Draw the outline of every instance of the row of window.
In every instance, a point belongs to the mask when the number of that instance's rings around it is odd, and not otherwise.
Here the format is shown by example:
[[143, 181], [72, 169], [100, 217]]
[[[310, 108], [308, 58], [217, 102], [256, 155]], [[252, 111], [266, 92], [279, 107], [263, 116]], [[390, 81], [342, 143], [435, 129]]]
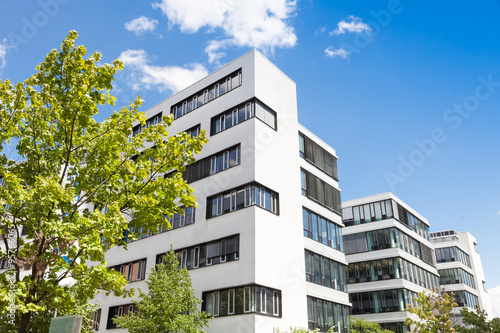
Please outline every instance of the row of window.
[[465, 307], [474, 308], [479, 305], [477, 296], [467, 291], [463, 290], [459, 291], [453, 291], [454, 296], [453, 294], [454, 299], [458, 306], [459, 307]]
[[114, 306], [109, 308], [106, 329], [120, 328], [120, 326], [114, 323], [112, 319], [116, 316], [124, 316], [137, 311], [137, 309], [136, 305], [132, 304], [124, 304], [126, 305]]
[[235, 107], [216, 116], [211, 119], [211, 136], [230, 128], [251, 118], [256, 117], [265, 123], [273, 129], [277, 129], [276, 118], [276, 112], [275, 112], [258, 100], [254, 98]]
[[343, 208], [343, 221], [346, 226], [356, 225], [378, 221], [394, 218], [426, 239], [430, 241], [429, 231], [429, 227], [423, 222], [412, 214], [405, 208], [400, 205], [393, 200], [390, 199], [356, 206]]
[[[221, 263], [233, 261], [239, 259], [239, 234], [231, 236], [205, 243], [200, 244], [183, 249], [176, 250], [176, 253], [179, 264], [179, 268], [187, 268], [188, 270], [203, 267], [214, 265]], [[156, 256], [156, 264], [164, 263], [164, 253]]]
[[429, 226], [427, 225], [415, 216], [402, 206], [396, 203], [398, 210], [399, 220], [404, 224], [426, 239], [426, 240], [430, 240]]
[[353, 315], [367, 314], [389, 312], [404, 311], [409, 303], [410, 305], [416, 306], [414, 299], [418, 294], [406, 289], [393, 289], [391, 290], [386, 290], [357, 293], [350, 293], [349, 297], [352, 304], [351, 313]]
[[332, 248], [344, 252], [343, 245], [342, 227], [327, 219], [303, 207], [303, 220], [304, 236], [312, 239]]
[[457, 284], [462, 283], [467, 285], [472, 288], [476, 288], [473, 276], [471, 274], [460, 268], [456, 268], [452, 269], [437, 270], [440, 276], [440, 284], [442, 285], [453, 284]]
[[409, 281], [431, 290], [435, 288], [439, 288], [439, 280], [437, 276], [410, 262], [397, 256], [396, 258], [387, 258], [378, 260], [374, 260], [355, 263], [350, 263], [348, 266], [348, 283], [351, 284], [384, 280], [395, 279], [405, 279]]
[[330, 328], [335, 327], [334, 331], [340, 333], [350, 333], [350, 316], [349, 312], [350, 310], [348, 306], [335, 303], [329, 301], [307, 296], [308, 322], [308, 329], [312, 330], [316, 329], [320, 329], [320, 332], [327, 332]]
[[392, 200], [382, 200], [384, 201], [375, 202], [367, 204], [356, 206], [343, 208], [343, 222], [346, 227], [349, 226], [356, 225], [378, 221], [387, 219], [394, 218], [393, 209], [393, 205]]
[[135, 136], [142, 132], [142, 131], [150, 126], [152, 126], [158, 124], [162, 121], [162, 114], [161, 112], [146, 120], [145, 124], [143, 125], [140, 124], [133, 127], [132, 134], [132, 136]]
[[242, 75], [241, 70], [237, 70], [224, 78], [192, 95], [182, 101], [171, 107], [171, 113], [174, 114], [174, 118], [176, 119], [211, 101], [240, 86], [242, 82]]
[[207, 201], [207, 218], [211, 218], [217, 216], [254, 205], [261, 207], [273, 213], [278, 214], [278, 194], [271, 190], [257, 183], [254, 183], [242, 186], [208, 198]]
[[341, 204], [340, 191], [322, 180], [311, 173], [301, 168], [301, 180], [302, 194], [324, 206], [340, 215], [341, 213]]
[[306, 281], [325, 286], [334, 289], [347, 292], [347, 270], [345, 265], [305, 249], [305, 261]]
[[145, 278], [146, 268], [146, 259], [143, 259], [132, 262], [130, 262], [110, 267], [112, 269], [118, 271], [125, 276], [127, 282], [132, 282], [146, 279]]
[[[184, 211], [184, 214], [178, 213], [174, 213], [173, 218], [165, 217], [168, 221], [171, 227], [172, 228], [168, 228], [161, 226], [159, 229], [158, 233], [166, 232], [175, 229], [189, 225], [195, 223], [195, 211], [196, 211], [195, 207], [182, 207]], [[144, 232], [144, 228], [138, 229], [138, 234], [140, 235], [138, 239], [142, 239], [157, 234], [150, 231]], [[128, 243], [132, 241], [129, 236], [129, 234], [135, 232], [135, 228], [131, 227], [128, 231], [125, 232], [124, 240]]]
[[299, 132], [299, 155], [306, 160], [311, 163], [334, 179], [338, 181], [339, 180], [338, 175], [337, 158], [323, 148], [315, 142], [303, 134]]
[[[187, 165], [185, 170], [183, 173], [183, 177], [187, 183], [191, 183], [227, 169], [239, 165], [241, 162], [241, 145], [237, 145], [220, 152], [197, 161], [191, 165]], [[176, 171], [165, 174], [165, 177], [170, 177]]]
[[384, 330], [388, 330], [393, 332], [396, 333], [406, 333], [410, 332], [410, 331], [409, 327], [402, 322], [397, 322], [393, 323], [380, 323], [380, 328]]
[[203, 301], [202, 306], [202, 310], [215, 317], [248, 313], [260, 313], [274, 316], [281, 317], [281, 291], [263, 286], [251, 285], [233, 288], [208, 292], [203, 292], [202, 297]]
[[462, 263], [468, 267], [471, 267], [469, 255], [457, 247], [448, 247], [444, 248], [440, 248], [436, 249], [436, 255], [437, 263], [453, 262], [457, 261]]
[[363, 232], [350, 235], [344, 235], [344, 245], [345, 253], [348, 254], [379, 250], [390, 248], [399, 248], [407, 252], [429, 264], [435, 266], [435, 259], [433, 250], [429, 247], [419, 242], [396, 228], [387, 228], [373, 231]]

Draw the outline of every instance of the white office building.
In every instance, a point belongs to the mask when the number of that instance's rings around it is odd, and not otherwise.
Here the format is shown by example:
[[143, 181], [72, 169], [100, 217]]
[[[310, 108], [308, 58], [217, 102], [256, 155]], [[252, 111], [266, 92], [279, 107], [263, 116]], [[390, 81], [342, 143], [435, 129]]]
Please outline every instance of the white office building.
[[460, 310], [465, 307], [471, 310], [477, 306], [488, 313], [491, 319], [492, 310], [485, 287], [485, 277], [481, 261], [480, 256], [477, 250], [477, 240], [468, 231], [457, 232], [454, 230], [447, 230], [445, 231], [435, 232], [431, 233], [431, 238], [436, 254], [438, 272], [440, 276], [440, 285], [446, 291], [454, 294], [455, 301], [459, 305], [454, 311], [454, 315], [459, 318], [455, 320], [460, 323]]
[[382, 327], [397, 333], [410, 332], [404, 321], [408, 315], [405, 309], [408, 304], [416, 305], [413, 300], [417, 293], [426, 290], [433, 290], [440, 285], [437, 273], [435, 255], [430, 241], [428, 221], [391, 192], [371, 196], [343, 202], [344, 242], [346, 257], [348, 264], [348, 287], [353, 317], [379, 323]]
[[[335, 151], [298, 123], [296, 90], [295, 83], [255, 49], [146, 111], [149, 126], [157, 123], [162, 115], [172, 113], [175, 117], [170, 133], [185, 131], [195, 135], [204, 129], [209, 139], [195, 163], [189, 166], [184, 175], [196, 195], [198, 207], [186, 210], [185, 216], [176, 215], [171, 221], [172, 229], [131, 242], [126, 251], [121, 247], [111, 248], [106, 255], [108, 265], [125, 273], [131, 287], [147, 290], [145, 282], [148, 273], [169, 249], [171, 243], [182, 265], [189, 270], [196, 295], [203, 300], [202, 309], [215, 316], [206, 332], [271, 332], [275, 329], [287, 330], [292, 326], [319, 328], [324, 332], [335, 325], [339, 332], [349, 332], [349, 298], [347, 292], [347, 263], [343, 254], [341, 204]], [[101, 305], [95, 319], [100, 321], [99, 332], [125, 332], [112, 323], [111, 318], [135, 310], [130, 299], [101, 295], [95, 300]], [[396, 251], [400, 257], [411, 256], [403, 251]], [[137, 133], [142, 129], [138, 124], [133, 133]]]

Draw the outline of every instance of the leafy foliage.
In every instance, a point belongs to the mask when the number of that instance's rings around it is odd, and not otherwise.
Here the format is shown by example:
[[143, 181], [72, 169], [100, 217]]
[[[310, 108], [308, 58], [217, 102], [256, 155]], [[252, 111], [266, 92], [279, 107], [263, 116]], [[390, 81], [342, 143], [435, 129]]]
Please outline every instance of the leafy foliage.
[[453, 293], [449, 294], [443, 291], [439, 294], [437, 289], [433, 292], [419, 292], [415, 300], [419, 306], [415, 307], [409, 304], [406, 310], [409, 314], [415, 314], [418, 318], [417, 320], [410, 317], [405, 320], [405, 325], [416, 325], [412, 332], [417, 333], [455, 333], [451, 318], [452, 309], [457, 306], [453, 297]]
[[386, 330], [381, 328], [379, 324], [375, 322], [366, 321], [364, 318], [358, 319], [353, 318], [355, 317], [351, 317], [351, 333], [392, 333], [392, 331]]
[[[163, 116], [163, 122], [146, 128], [139, 134], [132, 137], [132, 124], [137, 121], [144, 125], [146, 120], [144, 114], [138, 111], [142, 102], [139, 97], [128, 106], [114, 112], [103, 123], [95, 121], [99, 105], [114, 105], [115, 97], [110, 93], [114, 76], [124, 65], [118, 60], [100, 66], [101, 54], [96, 52], [85, 58], [87, 52], [84, 46], [75, 45], [78, 34], [72, 30], [63, 41], [60, 51], [52, 50], [36, 68], [37, 73], [14, 86], [8, 80], [0, 81], [0, 140], [2, 147], [9, 144], [14, 147], [22, 162], [14, 163], [1, 149], [0, 158], [0, 178], [4, 179], [0, 191], [0, 235], [3, 241], [0, 251], [0, 257], [12, 258], [13, 266], [9, 275], [3, 273], [0, 279], [0, 332], [25, 332], [48, 331], [48, 320], [56, 309], [59, 315], [88, 313], [88, 302], [100, 290], [119, 296], [129, 296], [134, 292], [126, 288], [126, 281], [121, 274], [106, 267], [105, 254], [107, 248], [124, 244], [123, 234], [131, 228], [157, 231], [159, 226], [169, 227], [164, 216], [183, 211], [179, 206], [196, 206], [192, 190], [178, 173], [172, 178], [158, 177], [171, 170], [184, 170], [184, 165], [194, 162], [194, 154], [199, 153], [207, 140], [204, 133], [194, 139], [184, 132], [170, 137], [166, 129], [173, 121], [170, 116]], [[12, 299], [15, 304], [15, 321], [8, 316]], [[146, 142], [152, 143], [156, 149], [144, 150]], [[130, 232], [129, 238], [138, 237], [137, 233]], [[21, 237], [21, 229], [26, 233], [26, 237]]]
[[487, 316], [487, 312], [476, 307], [475, 311], [470, 311], [466, 308], [463, 308], [460, 313], [462, 317], [463, 326], [455, 326], [456, 331], [460, 333], [500, 333], [500, 318], [494, 318], [489, 322]]
[[147, 294], [140, 290], [140, 301], [135, 301], [138, 311], [121, 317], [116, 317], [112, 320], [123, 328], [128, 328], [129, 333], [147, 333], [151, 332], [166, 333], [175, 333], [179, 332], [192, 333], [203, 332], [202, 328], [207, 324], [210, 319], [209, 315], [198, 310], [198, 305], [202, 302], [194, 294], [192, 287], [190, 276], [186, 268], [178, 269], [179, 263], [172, 249], [164, 258], [164, 263], [159, 265], [150, 273], [147, 281], [148, 289]]

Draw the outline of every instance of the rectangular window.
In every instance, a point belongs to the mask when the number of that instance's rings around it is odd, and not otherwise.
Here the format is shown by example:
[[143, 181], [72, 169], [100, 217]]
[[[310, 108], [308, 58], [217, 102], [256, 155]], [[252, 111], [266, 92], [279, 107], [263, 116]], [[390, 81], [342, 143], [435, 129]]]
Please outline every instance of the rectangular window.
[[228, 129], [253, 117], [254, 116], [265, 123], [272, 128], [276, 130], [277, 127], [276, 122], [276, 113], [255, 98], [251, 100], [236, 106], [222, 113], [217, 115], [211, 119], [211, 129], [210, 134], [214, 135], [220, 132]]
[[[276, 214], [278, 214], [278, 194], [264, 187], [255, 185], [245, 185], [241, 187], [230, 190], [221, 195], [213, 196], [208, 198], [208, 203], [207, 207], [212, 207], [212, 209], [207, 209], [207, 218], [210, 218], [236, 210], [242, 209], [251, 205], [256, 205]], [[218, 209], [214, 209], [215, 205]]]
[[324, 206], [340, 215], [342, 213], [341, 206], [340, 191], [334, 187], [328, 184], [308, 171], [301, 169], [302, 185], [302, 194]]
[[[303, 134], [299, 132], [299, 142], [302, 147], [299, 153], [301, 157], [302, 157], [336, 180], [338, 181], [337, 158], [319, 145], [308, 137]], [[304, 142], [300, 143], [301, 139]]]

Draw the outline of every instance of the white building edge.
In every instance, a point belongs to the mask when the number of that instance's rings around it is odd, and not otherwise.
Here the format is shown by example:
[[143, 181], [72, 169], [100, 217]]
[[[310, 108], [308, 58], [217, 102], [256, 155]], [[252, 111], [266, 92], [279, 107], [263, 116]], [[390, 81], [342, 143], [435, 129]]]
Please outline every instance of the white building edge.
[[[109, 266], [121, 270], [128, 277], [130, 287], [146, 290], [145, 278], [158, 259], [173, 246], [178, 253], [182, 265], [189, 269], [196, 296], [204, 300], [202, 308], [215, 316], [206, 332], [271, 332], [275, 329], [286, 330], [291, 326], [328, 328], [335, 325], [343, 333], [349, 330], [349, 300], [346, 287], [346, 262], [342, 247], [342, 224], [335, 151], [298, 123], [295, 84], [259, 52], [253, 50], [148, 110], [146, 114], [149, 124], [158, 121], [158, 115], [173, 113], [177, 117], [168, 132], [188, 131], [196, 135], [200, 128], [205, 130], [209, 141], [197, 157], [198, 163], [190, 171], [190, 182], [199, 206], [184, 217], [176, 216], [172, 222], [174, 229], [129, 243], [127, 252], [120, 246], [109, 250], [106, 257]], [[94, 301], [100, 304], [98, 332], [126, 332], [111, 323], [111, 316], [133, 310], [130, 299], [99, 295]]]
[[477, 239], [467, 231], [458, 232], [454, 230], [447, 230], [431, 233], [431, 239], [436, 252], [437, 262], [437, 266], [441, 282], [441, 287], [446, 291], [455, 294], [455, 299], [458, 305], [454, 313], [458, 318], [461, 309], [465, 307], [473, 311], [476, 307], [487, 312], [489, 319], [492, 319], [492, 310], [488, 294], [485, 288], [486, 280], [481, 261], [480, 255], [477, 249]]

